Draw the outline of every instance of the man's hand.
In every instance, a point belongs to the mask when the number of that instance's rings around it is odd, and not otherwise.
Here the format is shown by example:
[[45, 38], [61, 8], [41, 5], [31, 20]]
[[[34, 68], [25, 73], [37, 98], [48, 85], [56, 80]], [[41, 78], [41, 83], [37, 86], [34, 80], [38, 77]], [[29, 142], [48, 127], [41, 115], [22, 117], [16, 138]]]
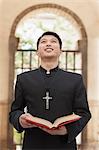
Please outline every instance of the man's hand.
[[67, 130], [65, 126], [61, 126], [60, 128], [56, 129], [52, 129], [52, 130], [40, 127], [42, 128], [39, 128], [46, 132], [52, 135], [63, 135], [67, 134]]
[[28, 119], [32, 117], [32, 115], [28, 113], [24, 114], [22, 114], [19, 118], [19, 122], [22, 127], [25, 128], [31, 128], [36, 127], [36, 126], [32, 124], [27, 122], [26, 119]]

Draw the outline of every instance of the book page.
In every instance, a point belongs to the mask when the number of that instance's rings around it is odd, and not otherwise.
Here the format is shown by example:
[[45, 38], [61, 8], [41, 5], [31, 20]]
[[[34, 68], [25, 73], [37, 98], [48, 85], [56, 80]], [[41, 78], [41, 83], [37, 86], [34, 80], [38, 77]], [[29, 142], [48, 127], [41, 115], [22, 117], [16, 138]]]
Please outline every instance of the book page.
[[49, 121], [42, 118], [31, 116], [33, 117], [30, 117], [26, 118], [26, 121], [39, 127], [44, 127], [48, 129], [52, 129], [53, 127], [53, 129], [63, 125], [66, 124], [73, 122], [81, 118], [81, 116], [75, 114], [71, 114], [71, 115], [64, 116], [56, 119], [53, 124]]
[[37, 117], [32, 117], [30, 118], [26, 118], [27, 122], [32, 123], [30, 124], [34, 124], [38, 126], [47, 127], [45, 128], [49, 127], [47, 128], [52, 128], [52, 123], [50, 121]]
[[58, 125], [63, 124], [61, 123], [66, 124], [67, 121], [67, 123], [72, 122], [78, 120], [82, 117], [80, 116], [75, 114], [71, 114], [71, 115], [64, 116], [56, 119], [53, 124], [53, 127], [58, 127]]

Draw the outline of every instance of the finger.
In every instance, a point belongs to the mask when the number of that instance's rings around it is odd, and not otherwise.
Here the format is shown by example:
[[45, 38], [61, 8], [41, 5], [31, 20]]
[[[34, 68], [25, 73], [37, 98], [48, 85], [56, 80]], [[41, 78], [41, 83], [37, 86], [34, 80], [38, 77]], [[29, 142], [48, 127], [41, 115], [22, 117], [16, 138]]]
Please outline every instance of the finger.
[[27, 116], [26, 114], [22, 114], [20, 117], [20, 118], [25, 120]]

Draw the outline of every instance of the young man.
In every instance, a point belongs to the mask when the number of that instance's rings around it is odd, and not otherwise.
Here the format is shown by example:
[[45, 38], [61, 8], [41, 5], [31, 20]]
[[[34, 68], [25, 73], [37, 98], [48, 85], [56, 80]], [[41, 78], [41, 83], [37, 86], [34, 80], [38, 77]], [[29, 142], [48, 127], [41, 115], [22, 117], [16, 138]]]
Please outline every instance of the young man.
[[[15, 90], [15, 99], [12, 105], [11, 110], [9, 117], [10, 121], [16, 129], [20, 132], [25, 131], [24, 139], [23, 144], [23, 150], [34, 150], [38, 149], [43, 150], [43, 149], [48, 150], [52, 149], [55, 150], [60, 149], [60, 150], [64, 149], [69, 150], [77, 150], [76, 143], [76, 139], [75, 141], [76, 136], [80, 133], [87, 123], [91, 117], [88, 105], [85, 88], [83, 82], [81, 74], [71, 73], [63, 70], [58, 67], [58, 63], [61, 52], [62, 42], [60, 38], [56, 33], [52, 32], [46, 32], [37, 40], [37, 54], [41, 60], [41, 64], [38, 69], [23, 73], [17, 76], [17, 80]], [[80, 115], [81, 119], [72, 123], [65, 125], [58, 129], [52, 130], [47, 129], [35, 126], [29, 123], [27, 123], [26, 118], [30, 118], [32, 114], [32, 116], [40, 117], [48, 120], [52, 122], [57, 118], [61, 116], [72, 114], [73, 113]], [[48, 93], [50, 98], [49, 103], [46, 104], [45, 96], [46, 98], [46, 93]], [[24, 109], [27, 105], [27, 112], [29, 113], [24, 113]]]

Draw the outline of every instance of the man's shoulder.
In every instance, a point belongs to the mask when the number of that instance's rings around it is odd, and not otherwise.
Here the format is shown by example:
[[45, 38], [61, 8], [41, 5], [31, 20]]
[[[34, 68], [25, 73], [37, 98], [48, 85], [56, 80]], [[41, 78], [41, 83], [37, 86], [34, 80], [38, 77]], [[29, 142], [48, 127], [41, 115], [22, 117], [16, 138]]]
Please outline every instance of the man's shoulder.
[[37, 73], [38, 69], [34, 69], [32, 70], [23, 72], [23, 73], [16, 75], [20, 78], [23, 78], [29, 76], [33, 75], [32, 76], [36, 73]]
[[61, 69], [59, 70], [63, 73], [62, 74], [68, 77], [78, 78], [82, 78], [82, 75], [80, 73], [72, 72], [65, 70]]
[[61, 69], [61, 75], [62, 73], [61, 78], [64, 82], [64, 83], [68, 84], [66, 83], [71, 84], [78, 84], [82, 82], [83, 82], [83, 78], [81, 74], [77, 73], [64, 70]]

